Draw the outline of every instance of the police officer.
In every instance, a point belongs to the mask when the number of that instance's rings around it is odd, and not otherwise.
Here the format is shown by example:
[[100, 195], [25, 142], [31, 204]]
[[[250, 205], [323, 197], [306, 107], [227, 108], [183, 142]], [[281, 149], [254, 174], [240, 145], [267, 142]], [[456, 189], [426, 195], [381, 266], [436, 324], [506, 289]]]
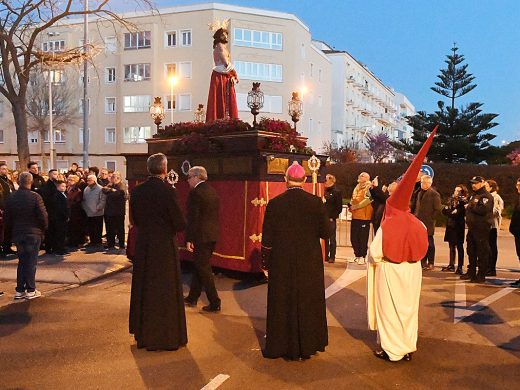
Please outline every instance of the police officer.
[[470, 198], [466, 207], [466, 222], [468, 226], [467, 239], [467, 251], [469, 262], [467, 273], [459, 277], [464, 280], [470, 280], [471, 283], [484, 283], [486, 274], [488, 270], [490, 257], [489, 233], [493, 223], [493, 197], [485, 188], [485, 180], [480, 176], [475, 176], [470, 181], [474, 193]]

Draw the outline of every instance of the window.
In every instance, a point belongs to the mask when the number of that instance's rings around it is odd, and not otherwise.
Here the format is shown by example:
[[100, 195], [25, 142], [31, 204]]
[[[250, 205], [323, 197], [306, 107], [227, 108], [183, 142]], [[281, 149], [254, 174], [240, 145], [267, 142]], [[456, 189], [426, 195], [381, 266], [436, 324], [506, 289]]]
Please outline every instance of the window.
[[191, 79], [192, 75], [192, 63], [191, 61], [189, 62], [180, 62], [179, 65], [179, 71], [180, 75], [182, 78]]
[[[83, 85], [84, 81], [84, 71], [80, 71], [80, 75], [79, 80], [78, 79], [80, 85]], [[87, 78], [87, 83], [90, 83], [90, 76], [87, 72], [88, 77]]]
[[69, 169], [69, 161], [67, 160], [56, 160], [56, 168], [59, 172], [64, 173], [68, 171]]
[[177, 67], [176, 63], [168, 63], [166, 64], [165, 65], [165, 76], [168, 78], [174, 75], [176, 75], [177, 71]]
[[124, 128], [123, 143], [145, 143], [147, 138], [151, 137], [151, 126], [145, 126], [143, 127], [128, 127]]
[[62, 84], [65, 82], [65, 78], [64, 71], [62, 70], [53, 70], [49, 72], [51, 77], [51, 80], [53, 84]]
[[0, 143], [2, 143], [3, 145], [4, 141], [4, 130], [0, 130]]
[[114, 67], [107, 67], [109, 68], [105, 68], [105, 83], [114, 83], [116, 80], [116, 68]]
[[0, 101], [0, 118], [2, 118], [4, 114], [4, 102], [2, 101]]
[[105, 143], [108, 144], [115, 144], [116, 142], [116, 129], [114, 128], [105, 128]]
[[[83, 137], [84, 135], [83, 128], [80, 128], [79, 131], [79, 144], [83, 144]], [[90, 144], [90, 128], [87, 132], [88, 144]]]
[[124, 81], [139, 81], [148, 80], [151, 78], [150, 73], [150, 63], [139, 63], [141, 64], [136, 64], [124, 65]]
[[166, 103], [166, 110], [171, 110], [172, 108], [172, 97], [173, 99], [173, 110], [177, 109], [176, 108], [176, 97], [174, 94], [173, 96], [169, 95], [167, 96], [166, 96], [164, 100]]
[[235, 67], [240, 79], [267, 81], [282, 82], [283, 80], [282, 69], [282, 65], [274, 64], [258, 63], [239, 61], [235, 61]]
[[55, 40], [57, 41], [53, 41], [43, 42], [42, 47], [42, 51], [47, 52], [59, 52], [64, 50], [65, 48], [65, 41], [63, 40]]
[[[79, 113], [82, 114], [83, 114], [84, 110], [83, 111], [84, 103], [84, 99], [80, 99], [79, 104]], [[90, 98], [88, 98], [87, 101], [88, 111], [89, 116], [91, 112]]]
[[252, 30], [240, 28], [234, 28], [234, 33], [233, 35], [234, 39], [233, 43], [237, 46], [241, 46], [259, 48], [275, 50], [282, 50], [282, 34], [274, 32]]
[[124, 96], [124, 105], [123, 112], [149, 112], [151, 104], [151, 95], [138, 95], [136, 96]]
[[39, 135], [38, 131], [30, 131], [32, 132], [28, 132], [28, 135], [29, 143], [34, 144], [38, 143], [38, 135]]
[[313, 67], [314, 67], [312, 63], [310, 63], [310, 77], [313, 77]]
[[318, 81], [321, 82], [322, 82], [322, 69], [319, 69], [318, 74]]
[[126, 33], [124, 35], [124, 50], [132, 49], [136, 49], [151, 48], [151, 31], [142, 31], [144, 32]]
[[192, 31], [190, 30], [182, 30], [180, 31], [181, 39], [181, 46], [191, 46], [192, 42]]
[[117, 44], [116, 37], [114, 36], [109, 36], [104, 39], [105, 45], [105, 53], [115, 53], [117, 50]]
[[116, 111], [116, 98], [114, 97], [106, 97], [105, 100], [105, 113], [115, 113]]
[[[66, 142], [65, 131], [61, 129], [54, 129], [53, 131], [54, 135], [53, 140], [56, 143], [62, 143]], [[44, 133], [44, 143], [48, 143], [50, 142], [49, 135], [49, 130], [47, 129]]]
[[116, 161], [110, 160], [109, 161], [105, 161], [105, 168], [112, 172], [116, 171]]
[[180, 94], [179, 97], [179, 111], [191, 111], [192, 104], [191, 103], [191, 94]]
[[176, 31], [169, 31], [165, 33], [165, 46], [170, 47], [176, 47], [177, 45], [177, 35]]

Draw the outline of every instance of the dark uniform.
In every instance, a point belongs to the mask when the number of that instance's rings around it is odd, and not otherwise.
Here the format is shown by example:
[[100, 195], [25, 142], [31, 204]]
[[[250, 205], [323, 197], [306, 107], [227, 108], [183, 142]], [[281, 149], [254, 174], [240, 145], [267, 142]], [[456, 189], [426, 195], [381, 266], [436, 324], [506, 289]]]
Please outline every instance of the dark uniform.
[[324, 196], [324, 200], [327, 213], [330, 223], [330, 235], [329, 239], [325, 239], [325, 260], [331, 263], [335, 261], [337, 243], [336, 242], [336, 220], [339, 216], [342, 211], [342, 196], [341, 191], [338, 190], [335, 185], [331, 186], [332, 187], [325, 188]]
[[461, 279], [469, 279], [473, 282], [484, 282], [486, 274], [488, 270], [491, 251], [489, 243], [489, 233], [493, 223], [493, 196], [482, 187], [476, 191], [470, 198], [466, 210], [466, 222], [468, 226], [468, 232], [466, 237], [467, 245], [467, 252], [469, 260], [468, 270], [466, 274], [462, 275]]

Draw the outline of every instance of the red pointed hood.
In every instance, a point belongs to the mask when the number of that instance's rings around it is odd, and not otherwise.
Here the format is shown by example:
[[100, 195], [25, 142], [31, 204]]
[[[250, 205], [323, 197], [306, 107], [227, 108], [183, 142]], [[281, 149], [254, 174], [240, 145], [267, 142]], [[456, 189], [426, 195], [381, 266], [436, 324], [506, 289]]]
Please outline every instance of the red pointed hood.
[[437, 130], [438, 126], [436, 126], [401, 179], [396, 188], [386, 202], [385, 214], [381, 226], [383, 233], [383, 253], [386, 258], [393, 262], [412, 262], [419, 261], [425, 256], [428, 246], [428, 240], [426, 228], [418, 219], [409, 212], [409, 204], [419, 171], [430, 147]]

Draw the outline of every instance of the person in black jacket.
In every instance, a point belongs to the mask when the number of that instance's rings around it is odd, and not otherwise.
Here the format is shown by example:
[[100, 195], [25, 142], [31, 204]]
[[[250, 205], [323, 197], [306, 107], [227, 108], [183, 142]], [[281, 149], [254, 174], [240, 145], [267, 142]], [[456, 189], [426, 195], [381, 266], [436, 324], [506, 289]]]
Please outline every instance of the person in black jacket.
[[[512, 215], [509, 229], [510, 233], [514, 236], [515, 241], [515, 245], [517, 256], [520, 263], [520, 178], [518, 178], [516, 182], [517, 197], [516, 200]], [[512, 287], [520, 287], [520, 279], [519, 279], [511, 284]]]
[[[8, 177], [8, 168], [6, 163], [0, 163], [0, 185], [1, 189], [0, 194], [0, 212], [2, 215], [5, 210], [5, 206], [7, 202], [11, 195], [15, 192], [15, 188], [13, 183]], [[12, 250], [12, 240], [9, 233], [5, 228], [5, 226], [2, 221], [3, 238], [0, 242], [0, 255], [16, 254], [16, 252]]]
[[185, 299], [185, 303], [189, 306], [195, 306], [203, 288], [209, 301], [209, 305], [203, 307], [203, 311], [216, 312], [221, 311], [221, 302], [214, 283], [210, 259], [218, 239], [220, 230], [219, 215], [219, 199], [217, 193], [207, 182], [208, 177], [206, 169], [201, 166], [194, 166], [188, 172], [188, 183], [192, 189], [188, 195], [187, 211], [186, 248], [193, 253], [193, 259], [195, 267], [192, 278], [189, 294]]
[[61, 256], [67, 254], [65, 250], [65, 243], [67, 235], [67, 224], [70, 218], [70, 208], [68, 202], [66, 191], [66, 182], [57, 179], [56, 184], [56, 191], [54, 195], [54, 205], [53, 214], [48, 217], [50, 222], [52, 219], [53, 231], [53, 245], [54, 254]]
[[16, 245], [19, 261], [17, 272], [17, 283], [15, 299], [32, 299], [37, 298], [42, 295], [36, 288], [35, 278], [37, 261], [40, 244], [48, 224], [48, 218], [43, 201], [40, 195], [30, 190], [33, 183], [33, 177], [29, 172], [24, 172], [20, 174], [19, 180], [20, 188], [7, 202], [5, 217], [7, 229], [10, 229], [14, 241]]
[[27, 166], [28, 170], [31, 174], [33, 178], [33, 182], [31, 188], [31, 190], [39, 193], [40, 189], [42, 188], [45, 183], [45, 179], [40, 175], [39, 174], [39, 168], [37, 163], [32, 161], [27, 164]]
[[370, 189], [370, 193], [373, 200], [372, 205], [373, 209], [372, 220], [373, 230], [375, 235], [380, 226], [384, 212], [387, 198], [388, 199], [389, 195], [385, 186], [381, 187], [379, 185], [379, 179], [377, 175], [372, 181], [372, 185]]
[[492, 196], [485, 188], [485, 180], [480, 176], [475, 176], [470, 181], [474, 193], [469, 199], [466, 209], [466, 221], [468, 228], [467, 239], [467, 251], [469, 262], [467, 273], [461, 276], [461, 280], [470, 280], [471, 283], [484, 283], [488, 270], [491, 251], [489, 243], [489, 238], [490, 230], [494, 222], [493, 213], [494, 201]]
[[331, 174], [327, 174], [326, 179], [324, 184], [325, 188], [324, 197], [325, 206], [330, 223], [330, 237], [325, 240], [325, 260], [331, 263], [335, 263], [336, 249], [337, 245], [336, 238], [336, 221], [342, 211], [342, 192], [335, 187], [336, 180], [335, 176]]
[[[465, 234], [465, 207], [467, 203], [468, 190], [465, 185], [460, 184], [455, 187], [453, 194], [449, 199], [447, 205], [443, 208], [442, 212], [447, 218], [444, 241], [449, 243], [449, 265], [442, 268], [442, 272], [454, 272], [457, 274], [462, 275], [463, 271], [464, 257], [464, 248], [463, 246]], [[458, 263], [456, 271], [455, 269], [455, 261], [456, 253], [458, 256]]]
[[127, 193], [125, 184], [122, 181], [120, 172], [115, 171], [112, 176], [111, 181], [112, 182], [102, 189], [106, 196], [106, 201], [104, 213], [106, 228], [107, 249], [112, 249], [115, 245], [115, 239], [117, 235], [120, 250], [125, 248], [125, 231], [124, 226], [126, 211], [126, 207]]
[[37, 192], [42, 196], [49, 218], [49, 225], [48, 230], [45, 235], [44, 246], [47, 254], [52, 254], [56, 250], [54, 246], [57, 233], [55, 223], [57, 220], [55, 216], [55, 205], [57, 189], [56, 187], [56, 183], [58, 179], [58, 172], [55, 168], [48, 171], [48, 180], [41, 186]]

